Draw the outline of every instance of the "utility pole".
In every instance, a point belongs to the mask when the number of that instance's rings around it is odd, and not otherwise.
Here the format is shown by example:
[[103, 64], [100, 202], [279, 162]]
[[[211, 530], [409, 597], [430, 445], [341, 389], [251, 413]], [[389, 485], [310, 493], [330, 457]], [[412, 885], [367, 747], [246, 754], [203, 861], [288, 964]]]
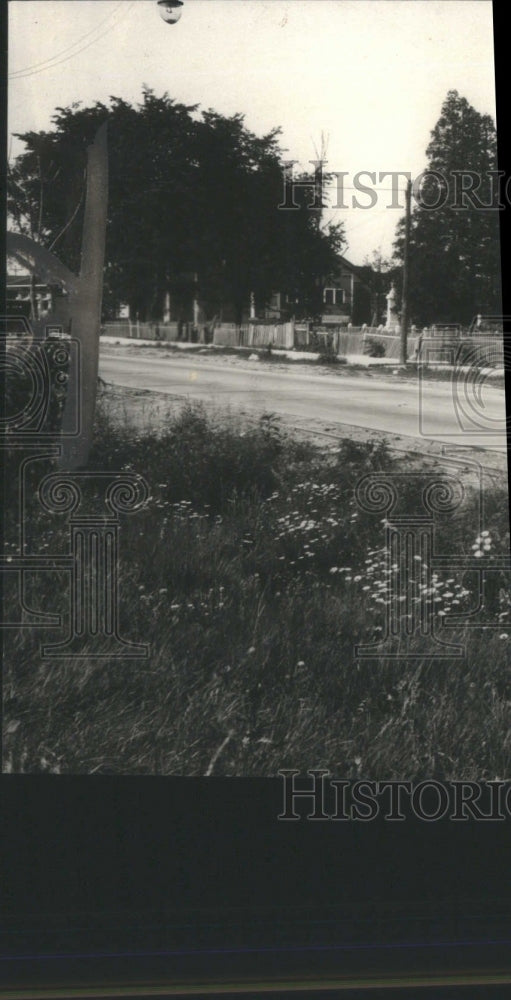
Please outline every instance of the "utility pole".
[[[30, 287], [34, 290], [36, 272], [44, 280], [56, 280], [63, 283], [69, 295], [72, 339], [78, 348], [75, 366], [71, 365], [62, 419], [61, 453], [57, 461], [61, 469], [72, 470], [86, 466], [92, 438], [98, 376], [100, 327], [108, 195], [108, 168], [107, 123], [103, 122], [87, 152], [87, 174], [80, 275], [76, 275], [61, 263], [52, 252], [22, 234], [7, 233], [7, 245], [15, 259], [29, 269], [33, 277]], [[79, 418], [79, 428], [76, 432], [77, 414]]]
[[62, 451], [59, 461], [60, 468], [72, 470], [86, 465], [92, 440], [99, 362], [99, 343], [107, 214], [108, 182], [107, 122], [101, 125], [88, 149], [86, 194], [82, 243], [81, 266], [77, 290], [71, 310], [71, 334], [79, 343], [79, 379], [70, 380], [62, 420], [62, 430], [64, 435], [73, 428], [77, 405], [80, 413], [80, 432], [76, 438], [63, 436]]
[[403, 265], [402, 301], [401, 318], [401, 351], [400, 362], [402, 366], [406, 366], [407, 360], [407, 340], [409, 317], [409, 303], [408, 299], [409, 293], [408, 289], [409, 283], [409, 252], [411, 221], [411, 204], [412, 182], [408, 179], [405, 195], [406, 214], [405, 215], [405, 231]]

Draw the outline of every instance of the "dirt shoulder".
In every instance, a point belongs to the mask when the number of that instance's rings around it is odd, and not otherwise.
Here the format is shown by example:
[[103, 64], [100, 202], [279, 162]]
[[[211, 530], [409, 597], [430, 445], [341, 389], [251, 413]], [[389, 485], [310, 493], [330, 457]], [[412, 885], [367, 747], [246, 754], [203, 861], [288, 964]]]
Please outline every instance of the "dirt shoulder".
[[[287, 417], [279, 414], [279, 422], [287, 434], [297, 441], [308, 442], [324, 453], [337, 451], [343, 438], [359, 442], [382, 441], [411, 468], [416, 468], [418, 464], [434, 467], [445, 454], [454, 454], [467, 461], [466, 472], [479, 466], [484, 469], [504, 487], [507, 480], [507, 455], [475, 447], [466, 447], [455, 449], [446, 448], [442, 443], [406, 435], [398, 435], [340, 422], [317, 420], [312, 427], [308, 418]], [[157, 432], [165, 426], [166, 419], [187, 405], [181, 393], [173, 395], [149, 390], [128, 388], [107, 383], [103, 385], [100, 396], [102, 405], [113, 422], [133, 425], [139, 433]], [[233, 416], [241, 429], [256, 426], [260, 417], [252, 411], [237, 407], [235, 415], [229, 407], [220, 407], [216, 404], [204, 402], [203, 405], [212, 419], [220, 425], [228, 421], [232, 426]]]

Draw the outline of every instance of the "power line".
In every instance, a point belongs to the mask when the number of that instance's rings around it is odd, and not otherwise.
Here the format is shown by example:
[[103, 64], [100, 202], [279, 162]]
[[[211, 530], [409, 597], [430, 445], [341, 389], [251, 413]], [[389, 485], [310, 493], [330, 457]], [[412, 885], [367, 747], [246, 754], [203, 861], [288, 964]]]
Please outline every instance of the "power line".
[[119, 3], [113, 12], [112, 10], [102, 21], [89, 31], [87, 32], [69, 46], [48, 59], [42, 61], [20, 70], [14, 71], [9, 76], [15, 78], [20, 75], [35, 70], [39, 67], [44, 67], [63, 56], [82, 42], [86, 38], [97, 31], [105, 22], [112, 18], [121, 5]]
[[[114, 10], [94, 28], [84, 34], [74, 43], [52, 57], [25, 69], [9, 73], [9, 79], [23, 79], [63, 64], [81, 53], [105, 36], [114, 28], [119, 20], [121, 10], [124, 10], [124, 17], [134, 6], [134, 0], [126, 7], [125, 0], [121, 0]], [[70, 51], [76, 49], [85, 39], [89, 38], [91, 34], [95, 34], [92, 39], [76, 51]], [[107, 22], [114, 20], [106, 29], [98, 34], [98, 29]]]

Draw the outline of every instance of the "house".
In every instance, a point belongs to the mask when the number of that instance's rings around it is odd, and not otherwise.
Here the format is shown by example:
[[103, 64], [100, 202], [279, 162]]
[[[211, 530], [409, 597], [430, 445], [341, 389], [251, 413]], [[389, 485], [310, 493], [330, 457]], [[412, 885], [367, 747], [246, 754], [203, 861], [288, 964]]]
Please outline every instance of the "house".
[[[69, 332], [70, 321], [68, 296], [60, 286], [45, 283], [33, 278], [31, 274], [21, 270], [13, 271], [6, 277], [6, 293], [5, 304], [8, 318], [24, 317], [30, 320], [37, 336], [47, 336], [49, 332], [60, 330], [64, 332]], [[35, 303], [35, 311], [37, 315], [34, 317], [33, 303]]]
[[365, 323], [370, 324], [372, 317], [371, 291], [363, 273], [364, 269], [354, 265], [344, 257], [339, 257], [338, 271], [325, 280], [323, 287], [323, 310], [321, 318], [322, 325], [346, 325], [350, 323], [355, 326], [360, 326]]
[[[20, 271], [16, 274], [8, 274], [6, 284], [6, 307], [12, 306], [16, 312], [30, 316], [31, 311], [32, 277], [29, 273]], [[52, 311], [55, 297], [55, 290], [49, 286], [36, 280], [33, 287], [37, 309], [40, 317]]]
[[[364, 269], [354, 265], [344, 257], [339, 257], [338, 271], [322, 281], [322, 301], [321, 324], [325, 326], [345, 326], [351, 323], [356, 326], [371, 322], [372, 312], [371, 290], [367, 282]], [[265, 317], [269, 319], [287, 319], [296, 312], [296, 301], [281, 292], [274, 292], [265, 310]]]

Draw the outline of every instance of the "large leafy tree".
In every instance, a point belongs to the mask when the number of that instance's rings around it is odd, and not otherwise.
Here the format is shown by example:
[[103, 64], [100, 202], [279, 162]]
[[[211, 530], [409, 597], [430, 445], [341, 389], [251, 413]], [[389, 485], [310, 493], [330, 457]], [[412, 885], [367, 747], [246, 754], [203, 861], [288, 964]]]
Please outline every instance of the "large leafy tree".
[[142, 319], [161, 318], [166, 292], [172, 293], [175, 302], [188, 296], [197, 275], [200, 299], [210, 313], [217, 313], [225, 302], [234, 304], [238, 319], [252, 292], [261, 306], [276, 289], [298, 298], [302, 312], [313, 312], [319, 279], [334, 269], [336, 256], [345, 241], [342, 227], [321, 228], [317, 214], [302, 207], [300, 211], [282, 211], [283, 175], [278, 128], [259, 138], [245, 127], [243, 115], [226, 116], [177, 103], [166, 94], [159, 98], [147, 87], [137, 107], [117, 98], [85, 108], [77, 104], [56, 110], [51, 131], [20, 135], [26, 147], [8, 172], [8, 208], [12, 225], [49, 246], [72, 268], [78, 270], [85, 185], [86, 147], [102, 120], [109, 121], [109, 205], [105, 276], [104, 310], [110, 314], [123, 301]]
[[[490, 116], [478, 113], [456, 90], [448, 92], [426, 151], [428, 159], [427, 170], [420, 188], [414, 189], [411, 221], [409, 290], [412, 321], [417, 323], [452, 322], [469, 323], [477, 313], [496, 314], [501, 312], [501, 275], [497, 186], [497, 147], [495, 126]], [[402, 264], [404, 241], [404, 219], [399, 223], [395, 248], [395, 263]]]

